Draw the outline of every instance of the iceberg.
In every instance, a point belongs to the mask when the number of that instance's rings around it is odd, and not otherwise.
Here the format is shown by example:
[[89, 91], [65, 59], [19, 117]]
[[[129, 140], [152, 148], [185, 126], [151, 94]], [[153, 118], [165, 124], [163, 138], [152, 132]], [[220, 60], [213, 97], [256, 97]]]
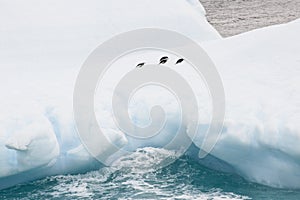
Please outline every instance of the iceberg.
[[[91, 0], [85, 2], [69, 0], [63, 2], [59, 1], [46, 1], [42, 3], [36, 0], [25, 1], [10, 1], [2, 0], [0, 8], [0, 71], [1, 84], [0, 89], [2, 94], [0, 102], [1, 111], [0, 122], [0, 189], [23, 182], [55, 174], [78, 173], [100, 168], [102, 164], [90, 156], [80, 142], [73, 119], [72, 96], [75, 81], [80, 67], [90, 53], [100, 44], [114, 35], [126, 31], [148, 27], [163, 28], [177, 31], [200, 42], [210, 40], [221, 39], [220, 35], [206, 20], [200, 3], [197, 4], [181, 0], [167, 0], [162, 2], [158, 0], [147, 0], [142, 2], [138, 0], [117, 1]], [[122, 146], [128, 142], [126, 138], [119, 130], [112, 127], [108, 119], [104, 128], [107, 132], [108, 137], [117, 145]]]
[[232, 165], [238, 173], [249, 180], [274, 187], [300, 188], [300, 148], [299, 144], [300, 138], [299, 122], [300, 118], [300, 93], [299, 80], [300, 72], [299, 68], [300, 64], [299, 54], [300, 50], [299, 36], [300, 30], [300, 19], [289, 23], [263, 28], [229, 38], [216, 41], [204, 45], [207, 52], [214, 61], [223, 80], [226, 98], [226, 117], [223, 132], [220, 139], [211, 154]]
[[[97, 46], [117, 33], [140, 28], [151, 27], [173, 30], [187, 36], [201, 44], [215, 64], [223, 81], [226, 98], [226, 115], [223, 131], [208, 159], [200, 159], [197, 154], [192, 154], [200, 163], [212, 168], [231, 171], [251, 181], [275, 187], [300, 188], [300, 128], [298, 124], [300, 116], [299, 57], [300, 47], [299, 43], [300, 19], [287, 24], [268, 27], [228, 38], [222, 38], [214, 28], [206, 21], [204, 9], [198, 1], [188, 0], [147, 0], [142, 2], [138, 0], [118, 1], [91, 0], [84, 2], [75, 0], [42, 2], [35, 0], [25, 1], [1, 1], [0, 16], [0, 78], [1, 82], [0, 89], [2, 95], [0, 101], [0, 189], [24, 182], [56, 174], [80, 173], [101, 168], [103, 164], [93, 158], [81, 143], [73, 117], [73, 89], [81, 66], [88, 56]], [[110, 69], [116, 76], [103, 77], [107, 87], [100, 89], [96, 96], [95, 112], [108, 139], [116, 146], [131, 151], [144, 147], [162, 147], [169, 141], [180, 122], [180, 109], [177, 101], [172, 94], [159, 87], [150, 87], [136, 93], [129, 105], [129, 112], [134, 123], [140, 126], [146, 126], [150, 121], [149, 116], [150, 108], [156, 105], [163, 107], [168, 121], [164, 129], [158, 136], [143, 142], [122, 133], [114, 123], [111, 107], [111, 90], [120, 72]], [[175, 69], [187, 77], [198, 97], [200, 118], [199, 131], [189, 152], [199, 151], [203, 140], [203, 132], [209, 124], [211, 107], [205, 85], [188, 68], [188, 63], [184, 63]], [[156, 61], [162, 52], [158, 51], [148, 51], [126, 56], [113, 64], [117, 67], [121, 65], [125, 67], [141, 61]], [[178, 59], [173, 55], [168, 55], [171, 60]], [[185, 124], [187, 135], [189, 124]], [[112, 161], [118, 157], [111, 156]]]

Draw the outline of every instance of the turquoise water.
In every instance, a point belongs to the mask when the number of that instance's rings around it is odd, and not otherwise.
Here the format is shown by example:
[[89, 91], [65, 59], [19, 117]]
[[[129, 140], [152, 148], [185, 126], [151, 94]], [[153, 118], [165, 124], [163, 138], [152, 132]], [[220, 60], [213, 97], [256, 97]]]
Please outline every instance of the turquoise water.
[[226, 173], [216, 171], [203, 167], [193, 160], [185, 156], [178, 159], [173, 163], [163, 168], [157, 168], [150, 162], [148, 162], [149, 158], [140, 156], [133, 160], [131, 158], [119, 163], [118, 166], [99, 169], [100, 170], [78, 175], [70, 175], [50, 177], [22, 185], [20, 185], [4, 190], [0, 191], [0, 199], [293, 199], [297, 200], [300, 199], [300, 191], [292, 190], [275, 189], [260, 185], [248, 182], [238, 176]]

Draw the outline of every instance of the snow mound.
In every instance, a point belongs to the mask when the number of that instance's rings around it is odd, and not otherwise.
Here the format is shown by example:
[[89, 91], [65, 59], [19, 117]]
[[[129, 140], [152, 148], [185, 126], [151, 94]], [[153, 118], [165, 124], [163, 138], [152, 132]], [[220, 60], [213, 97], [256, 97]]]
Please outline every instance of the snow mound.
[[[200, 4], [195, 6], [184, 0], [167, 0], [163, 1], [155, 0], [125, 0], [121, 1], [91, 0], [86, 1], [74, 0], [59, 1], [47, 0], [43, 2], [36, 0], [23, 1], [17, 0], [2, 0], [0, 8], [0, 90], [2, 94], [0, 101], [0, 189], [18, 183], [54, 174], [82, 172], [98, 168], [102, 165], [92, 158], [82, 145], [78, 137], [72, 114], [72, 96], [75, 81], [80, 67], [90, 53], [100, 44], [109, 38], [119, 33], [135, 29], [153, 27], [174, 30], [200, 41], [213, 40], [221, 38], [217, 31], [206, 21], [203, 11], [198, 9]], [[109, 123], [104, 127], [110, 140], [118, 146], [125, 146], [129, 142], [120, 131], [113, 128]]]
[[214, 42], [205, 44], [205, 49], [215, 63], [224, 83], [226, 99], [226, 119], [223, 133], [212, 154], [234, 166], [238, 173], [252, 181], [276, 187], [283, 187], [300, 188], [300, 128], [299, 124], [300, 120], [300, 53], [299, 35], [300, 31], [300, 19], [286, 24], [268, 27]]

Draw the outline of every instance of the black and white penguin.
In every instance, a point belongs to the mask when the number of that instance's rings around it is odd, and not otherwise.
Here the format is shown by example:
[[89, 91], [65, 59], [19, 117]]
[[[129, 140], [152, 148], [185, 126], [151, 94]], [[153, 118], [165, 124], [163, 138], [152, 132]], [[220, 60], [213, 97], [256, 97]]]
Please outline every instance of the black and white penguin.
[[168, 60], [169, 58], [166, 56], [165, 56], [161, 58], [159, 64], [165, 64]]
[[144, 66], [146, 64], [144, 63], [139, 63], [136, 67], [136, 68], [140, 68]]
[[176, 64], [179, 64], [183, 62], [184, 60], [185, 59], [181, 58], [177, 60]]

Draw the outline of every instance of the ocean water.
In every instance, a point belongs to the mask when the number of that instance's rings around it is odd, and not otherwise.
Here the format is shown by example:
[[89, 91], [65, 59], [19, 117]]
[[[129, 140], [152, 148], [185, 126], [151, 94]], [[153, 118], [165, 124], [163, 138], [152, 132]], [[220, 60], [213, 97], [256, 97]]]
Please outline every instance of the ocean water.
[[[0, 191], [0, 199], [65, 199], [167, 199], [267, 199], [293, 199], [298, 200], [300, 197], [300, 191], [294, 190], [275, 189], [249, 182], [236, 175], [215, 171], [202, 166], [192, 159], [187, 156], [183, 156], [179, 158], [173, 157], [168, 159], [175, 159], [172, 164], [162, 168], [159, 167], [169, 154], [166, 154], [163, 150], [150, 151], [146, 148], [138, 151], [121, 159], [112, 167], [108, 167], [84, 174], [72, 175], [63, 175], [46, 178]], [[159, 156], [160, 160], [156, 160]]]
[[226, 37], [236, 35], [248, 31], [255, 29], [277, 24], [286, 23], [290, 21], [294, 20], [300, 17], [300, 0], [200, 0], [207, 12], [207, 18], [210, 23], [219, 31], [222, 36]]

